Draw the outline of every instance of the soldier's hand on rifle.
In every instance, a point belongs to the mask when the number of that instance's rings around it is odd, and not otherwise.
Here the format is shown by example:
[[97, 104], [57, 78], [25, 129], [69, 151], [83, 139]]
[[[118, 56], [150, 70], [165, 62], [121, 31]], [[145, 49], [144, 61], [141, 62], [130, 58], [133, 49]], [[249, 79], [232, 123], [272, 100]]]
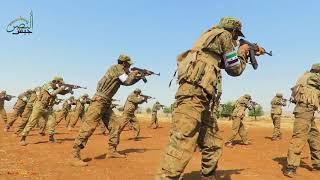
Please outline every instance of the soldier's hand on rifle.
[[262, 55], [266, 52], [264, 48], [259, 46], [258, 45], [258, 49], [259, 50], [255, 51], [255, 55], [258, 56]]
[[248, 44], [244, 44], [240, 45], [238, 52], [239, 54], [243, 54], [241, 53], [248, 55], [249, 53], [250, 48]]

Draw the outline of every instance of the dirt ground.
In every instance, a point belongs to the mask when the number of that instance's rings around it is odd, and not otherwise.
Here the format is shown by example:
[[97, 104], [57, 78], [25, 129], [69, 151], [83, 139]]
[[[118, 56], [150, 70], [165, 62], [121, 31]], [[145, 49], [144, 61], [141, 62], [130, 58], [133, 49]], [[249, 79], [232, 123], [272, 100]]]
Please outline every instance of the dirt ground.
[[[123, 159], [106, 159], [107, 141], [108, 137], [100, 134], [99, 128], [89, 141], [86, 148], [82, 152], [82, 157], [89, 163], [89, 167], [80, 167], [82, 168], [71, 167], [68, 163], [73, 142], [77, 132], [76, 130], [70, 132], [66, 130], [63, 123], [58, 126], [56, 138], [63, 142], [60, 144], [49, 144], [46, 136], [38, 136], [38, 130], [34, 130], [27, 139], [29, 145], [25, 147], [18, 146], [19, 137], [18, 139], [11, 130], [8, 134], [2, 131], [4, 124], [0, 121], [0, 179], [33, 179], [46, 179], [63, 180], [67, 179], [118, 180], [133, 180], [152, 179], [158, 166], [162, 150], [168, 141], [169, 123], [161, 123], [161, 128], [156, 130], [147, 128], [147, 118], [140, 117], [141, 123], [141, 141], [128, 140], [135, 134], [130, 131], [125, 131], [121, 137], [121, 142], [118, 149], [121, 153], [127, 154], [127, 158]], [[224, 148], [223, 155], [220, 161], [217, 173], [220, 179], [249, 180], [260, 180], [289, 179], [282, 175], [281, 170], [286, 162], [286, 157], [287, 149], [291, 134], [292, 120], [285, 120], [282, 130], [284, 134], [282, 140], [277, 142], [272, 142], [270, 139], [272, 131], [272, 124], [270, 119], [256, 121], [245, 121], [249, 132], [249, 137], [252, 142], [250, 146], [237, 145], [233, 148]], [[320, 172], [311, 171], [310, 157], [308, 148], [305, 148], [301, 165], [298, 171], [299, 176], [294, 179], [304, 179], [313, 180], [320, 179]], [[192, 180], [199, 179], [200, 175], [200, 153], [196, 152], [186, 169], [183, 178], [187, 180]], [[219, 121], [220, 128], [225, 139], [231, 134], [231, 121]]]

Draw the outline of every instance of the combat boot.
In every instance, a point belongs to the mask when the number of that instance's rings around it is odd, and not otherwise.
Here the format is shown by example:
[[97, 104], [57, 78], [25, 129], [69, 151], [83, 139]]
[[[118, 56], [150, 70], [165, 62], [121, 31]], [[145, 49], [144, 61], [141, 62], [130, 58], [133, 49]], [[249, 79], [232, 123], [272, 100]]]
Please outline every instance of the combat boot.
[[286, 167], [286, 168], [283, 172], [284, 175], [291, 178], [295, 176], [296, 175], [296, 171], [297, 167]]
[[225, 145], [227, 147], [233, 147], [233, 143], [231, 142], [226, 142]]
[[215, 175], [206, 176], [202, 175], [201, 178], [201, 180], [216, 180], [217, 179]]
[[127, 155], [123, 155], [119, 153], [118, 153], [115, 147], [111, 146], [109, 149], [108, 153], [106, 157], [109, 158], [125, 158], [126, 156]]
[[81, 160], [80, 153], [81, 148], [76, 145], [73, 147], [72, 154], [72, 158], [70, 162], [71, 166], [80, 167], [88, 166], [88, 163], [85, 162]]
[[26, 141], [26, 136], [22, 136], [20, 142], [18, 143], [22, 146], [26, 146], [28, 143]]
[[52, 143], [61, 143], [61, 142], [56, 140], [54, 137], [54, 135], [49, 135], [49, 142]]
[[315, 165], [311, 165], [313, 166], [313, 170], [320, 171], [320, 164], [313, 164]]

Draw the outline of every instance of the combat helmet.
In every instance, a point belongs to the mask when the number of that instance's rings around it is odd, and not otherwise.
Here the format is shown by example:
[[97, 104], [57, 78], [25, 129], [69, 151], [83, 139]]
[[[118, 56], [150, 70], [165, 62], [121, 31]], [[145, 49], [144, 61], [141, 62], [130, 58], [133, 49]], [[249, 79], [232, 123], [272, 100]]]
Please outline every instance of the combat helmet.
[[279, 97], [283, 97], [283, 94], [281, 93], [276, 93], [276, 96]]
[[131, 66], [133, 63], [133, 62], [129, 56], [124, 54], [122, 54], [118, 57], [118, 61], [121, 62], [126, 62], [130, 64]]
[[317, 64], [313, 64], [310, 71], [313, 72], [315, 72], [320, 73], [320, 63], [315, 63]]
[[59, 83], [59, 82], [63, 84], [64, 82], [63, 78], [58, 76], [55, 76], [52, 81], [52, 82]]
[[138, 88], [134, 90], [134, 93], [140, 94], [141, 92], [142, 91]]
[[89, 97], [89, 96], [86, 92], [85, 95], [84, 93], [82, 97]]
[[232, 17], [223, 17], [222, 19], [221, 17], [220, 23], [219, 21], [218, 27], [223, 28], [230, 31], [230, 30], [234, 30], [236, 31], [238, 36], [245, 37], [242, 32], [241, 30], [242, 26], [242, 24], [240, 20], [236, 18]]
[[251, 96], [249, 94], [245, 94], [244, 97], [248, 99], [251, 99]]

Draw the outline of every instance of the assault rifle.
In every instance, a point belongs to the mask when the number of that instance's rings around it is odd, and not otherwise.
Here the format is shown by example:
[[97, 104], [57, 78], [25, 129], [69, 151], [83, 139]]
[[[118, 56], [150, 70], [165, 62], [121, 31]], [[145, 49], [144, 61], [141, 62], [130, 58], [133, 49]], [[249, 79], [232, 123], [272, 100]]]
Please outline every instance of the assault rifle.
[[110, 108], [112, 109], [118, 107], [120, 105], [118, 104], [111, 104]]
[[68, 84], [63, 84], [61, 85], [69, 88], [72, 89], [78, 89], [82, 88], [83, 89], [87, 89], [87, 87], [83, 87], [78, 85]]
[[121, 100], [116, 99], [112, 99], [112, 102], [117, 102]]
[[10, 95], [6, 95], [6, 97], [10, 99], [15, 98], [16, 98], [16, 96]]
[[140, 96], [144, 97], [147, 102], [149, 99], [154, 99], [156, 98], [146, 95], [144, 95], [140, 94]]
[[155, 75], [160, 76], [160, 73], [156, 73], [152, 71], [146, 69], [136, 68], [138, 67], [135, 67], [131, 68], [131, 71], [138, 71], [140, 74], [142, 78], [142, 79], [144, 82], [145, 83], [147, 82], [147, 78], [146, 80], [145, 76], [150, 75]]
[[[249, 52], [250, 62], [254, 70], [255, 68], [255, 71], [258, 67], [258, 63], [255, 56], [256, 52], [259, 50], [259, 46], [255, 43], [252, 43], [246, 40], [242, 39], [239, 40], [240, 44], [240, 45], [247, 44], [249, 47]], [[265, 51], [264, 52], [264, 53], [270, 55], [268, 56], [272, 56], [272, 51], [269, 52]]]

